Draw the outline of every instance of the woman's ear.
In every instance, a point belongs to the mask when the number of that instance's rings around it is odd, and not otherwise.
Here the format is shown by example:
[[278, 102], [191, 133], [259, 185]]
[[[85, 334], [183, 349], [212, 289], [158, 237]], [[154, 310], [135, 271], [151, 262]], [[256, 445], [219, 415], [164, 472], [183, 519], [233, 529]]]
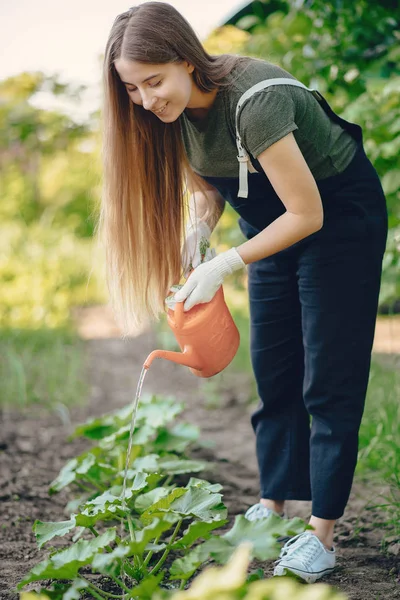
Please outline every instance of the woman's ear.
[[187, 68], [187, 70], [189, 74], [193, 72], [195, 68], [194, 65], [191, 64], [187, 61], [185, 61]]

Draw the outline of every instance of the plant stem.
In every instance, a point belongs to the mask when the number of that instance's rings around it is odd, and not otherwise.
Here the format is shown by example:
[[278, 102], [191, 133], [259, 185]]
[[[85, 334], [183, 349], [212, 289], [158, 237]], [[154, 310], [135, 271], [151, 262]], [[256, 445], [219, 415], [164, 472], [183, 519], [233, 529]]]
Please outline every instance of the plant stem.
[[143, 563], [143, 562], [140, 556], [138, 555], [134, 555], [134, 562], [139, 570], [142, 567]]
[[88, 583], [92, 591], [92, 593], [97, 592], [99, 596], [103, 599], [104, 597], [109, 598], [113, 598], [117, 599], [124, 598], [127, 596], [125, 595], [116, 595], [109, 592], [107, 592], [98, 587], [89, 580], [83, 576], [81, 574], [80, 576], [81, 578]]
[[[143, 567], [147, 567], [148, 564], [152, 557], [154, 553], [154, 551], [149, 551], [149, 552], [145, 559], [143, 563]], [[158, 543], [161, 536], [161, 534], [155, 538], [154, 543], [155, 544], [157, 544]]]
[[96, 598], [98, 600], [104, 600], [104, 596], [102, 596], [98, 593], [95, 590], [92, 584], [89, 583], [89, 587], [90, 591], [94, 598]]
[[173, 478], [173, 476], [171, 475], [169, 475], [164, 483], [164, 486], [168, 486], [172, 480]]
[[158, 563], [155, 566], [153, 570], [152, 568], [151, 574], [154, 575], [158, 572], [164, 563], [170, 551], [170, 548], [174, 541], [178, 533], [184, 519], [180, 519], [177, 524], [173, 533], [171, 539]]
[[134, 535], [132, 523], [130, 515], [127, 515], [128, 524], [130, 535], [131, 540], [133, 543], [134, 539]]
[[110, 575], [110, 576], [119, 587], [129, 593], [132, 591], [125, 585], [123, 581], [114, 576]]
[[179, 589], [182, 590], [183, 590], [185, 585], [186, 581], [185, 579], [182, 579], [180, 583]]

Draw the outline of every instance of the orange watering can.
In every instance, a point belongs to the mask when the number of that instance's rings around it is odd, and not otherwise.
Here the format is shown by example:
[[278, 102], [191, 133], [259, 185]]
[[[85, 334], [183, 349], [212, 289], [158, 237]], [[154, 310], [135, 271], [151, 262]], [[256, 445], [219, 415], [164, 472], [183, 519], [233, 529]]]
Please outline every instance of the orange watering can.
[[144, 364], [144, 369], [149, 369], [152, 362], [155, 358], [163, 358], [188, 367], [196, 376], [206, 378], [211, 377], [222, 371], [233, 359], [239, 346], [240, 339], [239, 332], [225, 303], [222, 285], [210, 302], [196, 305], [190, 310], [184, 313], [183, 302], [177, 303], [174, 310], [169, 309], [167, 315], [167, 321], [177, 340], [182, 352], [156, 350], [150, 353]]

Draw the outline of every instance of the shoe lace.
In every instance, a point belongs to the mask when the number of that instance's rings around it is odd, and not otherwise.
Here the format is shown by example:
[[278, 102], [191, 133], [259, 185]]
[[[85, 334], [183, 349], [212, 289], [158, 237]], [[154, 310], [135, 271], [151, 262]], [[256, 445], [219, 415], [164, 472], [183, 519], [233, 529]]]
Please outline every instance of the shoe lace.
[[318, 539], [313, 534], [303, 533], [289, 540], [282, 549], [278, 562], [283, 558], [292, 558], [296, 557], [305, 567], [312, 563], [316, 555], [320, 550], [320, 544]]

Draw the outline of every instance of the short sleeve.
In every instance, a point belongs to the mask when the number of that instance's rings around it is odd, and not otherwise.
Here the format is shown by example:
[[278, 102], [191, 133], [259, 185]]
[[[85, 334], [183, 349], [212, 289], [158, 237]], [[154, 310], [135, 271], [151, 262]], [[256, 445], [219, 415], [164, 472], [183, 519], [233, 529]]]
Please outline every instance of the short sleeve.
[[250, 154], [256, 158], [266, 149], [285, 136], [298, 128], [295, 122], [295, 107], [290, 93], [279, 90], [268, 89], [255, 93], [243, 106], [239, 115], [239, 131], [244, 147]]

